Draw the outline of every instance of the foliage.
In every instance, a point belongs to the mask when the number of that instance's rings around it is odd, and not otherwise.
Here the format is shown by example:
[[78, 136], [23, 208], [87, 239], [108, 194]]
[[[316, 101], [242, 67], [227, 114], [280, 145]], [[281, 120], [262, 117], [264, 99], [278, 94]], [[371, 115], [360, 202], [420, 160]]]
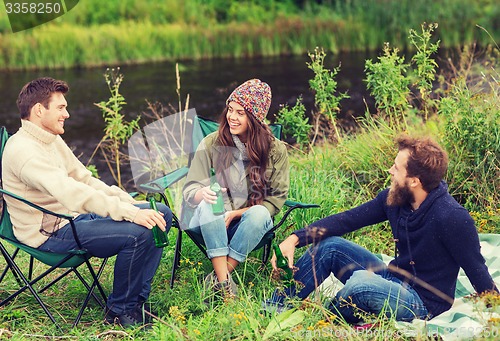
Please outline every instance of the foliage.
[[119, 68], [115, 69], [108, 69], [104, 75], [106, 83], [111, 94], [111, 96], [107, 102], [104, 101], [94, 104], [102, 110], [104, 121], [105, 122], [104, 135], [89, 159], [89, 164], [98, 150], [101, 150], [102, 154], [109, 169], [114, 179], [119, 187], [123, 188], [121, 177], [121, 165], [125, 156], [121, 153], [120, 149], [139, 127], [138, 123], [140, 116], [129, 122], [126, 121], [124, 116], [121, 112], [126, 103], [124, 98], [118, 91], [123, 80], [123, 76], [120, 72]]
[[[445, 119], [444, 136], [444, 141], [450, 154], [450, 164], [449, 175], [450, 181], [453, 185], [453, 193], [461, 203], [471, 210], [489, 207], [494, 203], [498, 206], [491, 209], [495, 210], [499, 208], [500, 196], [498, 192], [500, 185], [500, 85], [498, 81], [498, 74], [489, 75], [483, 71], [481, 80], [459, 72], [458, 77], [452, 81], [447, 96], [441, 99], [439, 106], [439, 112]], [[489, 69], [494, 69], [490, 64]]]
[[314, 78], [309, 81], [309, 84], [315, 95], [315, 104], [318, 115], [326, 117], [329, 121], [334, 129], [337, 140], [342, 139], [337, 128], [336, 119], [337, 114], [340, 110], [339, 104], [342, 99], [350, 97], [347, 94], [343, 93], [336, 95], [337, 85], [335, 78], [340, 69], [340, 66], [331, 70], [324, 68], [324, 61], [326, 54], [322, 48], [316, 47], [313, 53], [307, 53], [312, 61], [307, 63], [308, 68], [314, 72]]
[[306, 108], [302, 102], [302, 97], [298, 97], [295, 104], [291, 109], [287, 104], [281, 108], [276, 115], [276, 123], [283, 125], [283, 133], [285, 137], [293, 137], [298, 145], [300, 149], [302, 149], [309, 144], [309, 136], [312, 126], [308, 123], [308, 119], [305, 115]]
[[[410, 64], [406, 64], [404, 56], [400, 56], [398, 48], [390, 49], [388, 42], [384, 46], [382, 56], [378, 57], [378, 62], [367, 60], [365, 64], [366, 80], [367, 86], [375, 100], [377, 108], [384, 118], [388, 120], [389, 124], [402, 130], [408, 129], [408, 119], [413, 119], [413, 113], [420, 111], [422, 115], [426, 119], [435, 112], [435, 102], [432, 98], [433, 83], [438, 65], [430, 56], [438, 51], [439, 42], [431, 43], [432, 34], [438, 25], [434, 24], [423, 24], [421, 35], [411, 28], [409, 32], [409, 38], [416, 51], [412, 58]], [[411, 87], [412, 81], [420, 94], [420, 105], [415, 105]]]
[[425, 119], [428, 119], [429, 111], [434, 109], [434, 103], [430, 97], [436, 72], [438, 66], [435, 60], [430, 58], [431, 55], [437, 52], [440, 42], [432, 43], [431, 40], [433, 31], [438, 27], [437, 23], [433, 24], [429, 24], [428, 26], [422, 25], [422, 33], [419, 35], [415, 30], [411, 29], [409, 34], [409, 38], [416, 50], [416, 52], [412, 58], [412, 62], [416, 65], [416, 85], [421, 97], [421, 106], [425, 114]]
[[65, 68], [76, 66], [119, 65], [126, 63], [141, 63], [149, 61], [291, 54], [303, 54], [320, 45], [330, 52], [375, 50], [388, 41], [404, 50], [410, 50], [414, 48], [406, 39], [408, 30], [426, 22], [440, 22], [440, 31], [435, 33], [446, 47], [458, 46], [476, 41], [484, 46], [490, 38], [475, 26], [479, 25], [492, 30], [492, 36], [499, 36], [497, 20], [500, 15], [500, 7], [492, 0], [478, 0], [473, 2], [466, 0], [422, 0], [417, 2], [408, 0], [295, 1], [289, 0], [247, 0], [239, 1], [217, 0], [166, 0], [162, 1], [150, 0], [139, 1], [129, 0], [86, 0], [80, 2], [73, 10], [49, 23], [14, 34], [10, 32], [8, 18], [4, 11], [0, 11], [0, 69]]

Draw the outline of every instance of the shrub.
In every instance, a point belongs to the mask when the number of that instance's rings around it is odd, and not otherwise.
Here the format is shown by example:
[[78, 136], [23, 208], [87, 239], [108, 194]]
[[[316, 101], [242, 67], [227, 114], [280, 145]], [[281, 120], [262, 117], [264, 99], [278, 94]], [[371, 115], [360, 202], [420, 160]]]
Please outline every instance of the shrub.
[[286, 138], [292, 137], [298, 145], [300, 149], [302, 149], [309, 144], [309, 136], [312, 126], [308, 123], [308, 119], [305, 115], [306, 108], [302, 102], [302, 97], [298, 97], [294, 106], [290, 108], [288, 105], [283, 106], [276, 115], [276, 122], [283, 126], [283, 133]]

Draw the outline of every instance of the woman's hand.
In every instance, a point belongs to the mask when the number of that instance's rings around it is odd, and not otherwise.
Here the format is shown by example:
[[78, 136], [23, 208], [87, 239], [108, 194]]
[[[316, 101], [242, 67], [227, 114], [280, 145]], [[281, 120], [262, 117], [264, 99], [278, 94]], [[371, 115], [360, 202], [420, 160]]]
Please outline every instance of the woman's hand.
[[[280, 244], [279, 247], [283, 255], [287, 260], [288, 258], [288, 266], [293, 269], [294, 265], [293, 263], [294, 261], [294, 254], [296, 247], [297, 244], [298, 246], [299, 241], [298, 237], [294, 234], [292, 234]], [[276, 262], [276, 255], [273, 251], [273, 255], [270, 261], [274, 270], [278, 270]]]
[[232, 221], [236, 218], [239, 218], [238, 214], [237, 216], [237, 211], [228, 211], [224, 213], [224, 218], [226, 229], [227, 229]]
[[[194, 199], [195, 204], [198, 205], [201, 201], [205, 201], [209, 204], [215, 204], [217, 200], [217, 196], [215, 192], [210, 189], [210, 186], [206, 186], [199, 189], [196, 193]], [[227, 188], [221, 188], [222, 193], [223, 192], [227, 192]]]
[[224, 217], [226, 228], [227, 229], [233, 220], [241, 218], [242, 214], [250, 208], [251, 207], [246, 207], [244, 208], [225, 212], [225, 217]]

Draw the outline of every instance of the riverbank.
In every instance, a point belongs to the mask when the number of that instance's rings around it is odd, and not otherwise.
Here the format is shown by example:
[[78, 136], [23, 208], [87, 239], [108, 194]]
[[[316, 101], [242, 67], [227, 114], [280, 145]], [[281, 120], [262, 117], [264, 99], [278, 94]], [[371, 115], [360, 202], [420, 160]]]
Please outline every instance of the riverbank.
[[[206, 59], [219, 57], [230, 58], [303, 54], [319, 46], [330, 52], [377, 50], [386, 42], [401, 49], [409, 49], [407, 37], [409, 29], [418, 29], [423, 22], [439, 22], [439, 28], [436, 33], [442, 47], [457, 47], [476, 42], [482, 45], [493, 43], [487, 32], [479, 27], [489, 30], [495, 27], [495, 10], [489, 0], [480, 0], [466, 6], [471, 11], [463, 12], [464, 0], [434, 1], [423, 0], [414, 5], [407, 1], [368, 1], [332, 2], [322, 5], [307, 3], [301, 7], [295, 2], [268, 1], [236, 4], [231, 2], [225, 7], [215, 5], [216, 1], [210, 1], [203, 6], [194, 0], [186, 1], [182, 6], [177, 4], [168, 10], [169, 1], [158, 8], [150, 1], [145, 1], [142, 8], [133, 8], [130, 1], [119, 2], [109, 1], [106, 16], [95, 0], [80, 4], [67, 14], [49, 23], [14, 34], [9, 31], [6, 15], [0, 16], [0, 70], [48, 69], [136, 64], [149, 62]], [[498, 36], [498, 32], [488, 31], [491, 36]]]

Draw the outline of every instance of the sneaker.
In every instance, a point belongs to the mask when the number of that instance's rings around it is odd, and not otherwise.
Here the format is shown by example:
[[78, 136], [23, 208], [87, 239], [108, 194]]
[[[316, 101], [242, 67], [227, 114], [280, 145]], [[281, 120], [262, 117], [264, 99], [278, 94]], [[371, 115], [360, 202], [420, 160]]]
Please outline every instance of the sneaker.
[[235, 297], [239, 296], [238, 295], [238, 287], [237, 285], [232, 278], [231, 273], [229, 273], [228, 276], [229, 283], [231, 288], [231, 290]]
[[203, 285], [204, 291], [204, 292], [208, 292], [213, 290], [214, 287], [218, 282], [217, 278], [214, 271], [211, 271], [204, 279]]
[[225, 301], [236, 298], [238, 293], [238, 289], [236, 284], [232, 279], [231, 273], [228, 275], [228, 279], [222, 282], [219, 282], [216, 275], [214, 271], [213, 271], [207, 275], [204, 280], [204, 291], [206, 298], [204, 303], [208, 304], [215, 299], [221, 299]]
[[114, 312], [107, 307], [105, 309], [104, 323], [109, 324], [114, 324], [119, 325], [125, 328], [144, 324], [144, 318], [142, 312], [142, 310], [137, 307], [131, 311], [127, 311], [121, 314], [118, 314]]
[[281, 314], [281, 313], [291, 309], [294, 307], [290, 304], [287, 304], [282, 302], [274, 301], [270, 299], [267, 299], [261, 303], [261, 307], [263, 311], [271, 315], [274, 314]]
[[228, 301], [233, 299], [237, 297], [233, 290], [233, 285], [232, 287], [231, 282], [229, 279], [222, 282], [217, 282], [213, 289], [214, 293], [214, 297], [219, 298], [220, 298], [225, 301]]
[[264, 311], [269, 314], [279, 314], [285, 311], [292, 309], [293, 307], [292, 305], [286, 302], [287, 296], [281, 295], [278, 290], [279, 289], [276, 289], [270, 298], [266, 300], [261, 303], [261, 306]]

